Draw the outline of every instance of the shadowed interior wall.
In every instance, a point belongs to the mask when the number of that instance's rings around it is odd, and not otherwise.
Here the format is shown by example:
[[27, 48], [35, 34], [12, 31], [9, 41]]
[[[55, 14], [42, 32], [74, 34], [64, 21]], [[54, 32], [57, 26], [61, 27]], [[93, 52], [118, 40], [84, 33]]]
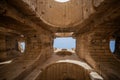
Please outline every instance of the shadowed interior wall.
[[0, 46], [1, 44], [0, 49], [0, 61], [4, 61], [5, 60], [7, 56], [6, 49], [6, 43], [5, 36], [1, 36], [0, 39]]
[[7, 36], [9, 35], [4, 36], [2, 35], [0, 40], [1, 44], [0, 48], [1, 46], [0, 50], [1, 48], [1, 55], [0, 53], [1, 57], [1, 59], [0, 57], [1, 61], [4, 61], [16, 58], [17, 57], [22, 54], [20, 52], [18, 49], [18, 41], [20, 41], [16, 39], [18, 38], [19, 40], [19, 37], [14, 36], [16, 35]]
[[116, 41], [115, 50], [114, 54], [118, 57], [119, 60], [120, 58], [120, 35], [119, 37], [120, 33], [116, 33], [115, 39]]

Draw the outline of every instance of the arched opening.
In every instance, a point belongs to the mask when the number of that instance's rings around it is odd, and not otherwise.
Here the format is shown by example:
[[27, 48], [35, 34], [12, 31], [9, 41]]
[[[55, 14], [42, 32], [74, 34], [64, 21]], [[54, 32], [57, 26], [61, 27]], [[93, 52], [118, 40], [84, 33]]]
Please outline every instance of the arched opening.
[[109, 47], [112, 54], [113, 53], [115, 52], [115, 48], [116, 40], [115, 39], [111, 39], [109, 43]]
[[64, 50], [66, 51], [62, 50], [64, 51], [60, 51], [56, 52], [57, 55], [62, 56], [70, 56], [74, 53]]
[[86, 70], [82, 67], [81, 67], [78, 65], [66, 62], [60, 62], [58, 63], [52, 64], [48, 66], [48, 67], [43, 70], [42, 71], [38, 78], [36, 79], [39, 80], [90, 80], [89, 73], [90, 72]]
[[25, 42], [23, 41], [21, 42], [20, 40], [18, 43], [18, 50], [22, 53], [26, 52], [25, 51]]
[[67, 59], [63, 60], [59, 60], [55, 62], [53, 62], [47, 65], [42, 68], [39, 75], [36, 80], [103, 80], [103, 78], [96, 72], [86, 63], [82, 61], [74, 60]]

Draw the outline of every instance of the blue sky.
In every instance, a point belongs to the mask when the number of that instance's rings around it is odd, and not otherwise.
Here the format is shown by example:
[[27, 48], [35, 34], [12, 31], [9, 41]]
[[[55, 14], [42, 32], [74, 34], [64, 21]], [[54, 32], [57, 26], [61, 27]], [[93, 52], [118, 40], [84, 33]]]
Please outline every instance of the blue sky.
[[111, 52], [114, 52], [115, 48], [115, 40], [111, 40], [110, 43], [110, 48]]
[[57, 48], [67, 48], [68, 49], [75, 48], [76, 44], [75, 46], [76, 40], [71, 37], [67, 37], [69, 38], [58, 38], [54, 39], [54, 47]]

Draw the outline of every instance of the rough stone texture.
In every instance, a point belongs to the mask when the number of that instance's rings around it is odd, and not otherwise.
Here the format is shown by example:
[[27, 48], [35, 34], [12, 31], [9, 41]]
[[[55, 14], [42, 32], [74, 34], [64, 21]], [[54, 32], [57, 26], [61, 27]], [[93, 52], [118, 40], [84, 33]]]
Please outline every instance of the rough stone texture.
[[84, 43], [86, 44], [84, 44], [78, 45], [77, 52], [80, 57], [81, 58], [86, 61], [97, 70], [100, 74], [104, 76], [105, 79], [106, 79], [105, 75], [106, 76], [110, 76], [108, 77], [106, 77], [109, 79], [107, 80], [111, 80], [113, 79], [118, 80], [119, 78], [119, 76], [118, 76], [120, 72], [119, 68], [120, 66], [118, 63], [120, 62], [115, 58], [115, 57], [110, 51], [109, 46], [109, 42], [110, 40], [107, 35], [106, 37], [105, 34], [107, 32], [98, 31], [97, 33], [96, 31], [93, 33], [87, 34], [79, 36], [77, 39], [77, 41], [78, 39], [77, 44]]
[[[65, 6], [57, 5], [55, 4], [59, 4], [61, 3], [56, 3], [51, 0], [0, 0], [0, 62], [6, 61], [9, 60], [13, 60], [13, 62], [9, 64], [0, 65], [0, 80], [36, 80], [41, 73], [42, 69], [41, 68], [45, 62], [45, 64], [50, 64], [52, 60], [48, 58], [53, 58], [53, 63], [57, 59], [61, 60], [62, 59], [68, 59], [72, 60], [74, 58], [72, 57], [66, 57], [58, 56], [52, 57], [54, 56], [54, 52], [53, 43], [55, 37], [66, 37], [70, 36], [76, 38], [76, 47], [75, 51], [76, 57], [92, 66], [93, 70], [102, 76], [104, 80], [120, 80], [120, 44], [120, 8], [120, 1], [118, 0], [78, 0], [67, 2]], [[116, 41], [115, 50], [114, 54], [111, 53], [109, 47], [109, 43], [111, 39], [115, 39]], [[18, 42], [20, 41], [24, 41], [25, 43], [25, 52], [21, 53], [18, 48]], [[64, 65], [68, 65], [68, 73], [70, 70], [70, 66], [67, 63], [63, 64], [57, 64], [64, 68]], [[61, 73], [65, 69], [59, 70], [60, 67], [57, 66], [58, 70], [58, 73]], [[86, 77], [82, 77], [84, 76], [88, 77], [88, 75], [87, 74], [83, 75], [80, 74], [83, 80]], [[80, 69], [81, 72], [84, 72], [84, 69]], [[60, 12], [56, 10], [60, 8]], [[77, 74], [73, 74], [73, 76], [77, 76]], [[58, 77], [62, 76], [62, 74], [60, 74]], [[73, 69], [77, 69], [74, 66]], [[56, 15], [60, 14], [59, 17]], [[50, 21], [52, 25], [49, 24]], [[50, 71], [53, 69], [51, 67]], [[47, 62], [45, 61], [50, 60]], [[73, 6], [75, 7], [70, 7]], [[42, 17], [43, 19], [40, 18]]]
[[39, 78], [35, 80], [61, 80], [59, 79], [64, 80], [82, 80], [80, 79], [85, 80], [90, 80], [88, 72], [81, 67], [80, 66], [68, 63], [67, 64], [65, 63], [57, 63], [49, 66], [44, 70], [43, 71], [39, 77], [37, 77]]
[[4, 60], [7, 56], [7, 54], [5, 50], [6, 50], [6, 45], [5, 38], [6, 37], [2, 36], [0, 38], [0, 45], [1, 43], [0, 50], [0, 61]]

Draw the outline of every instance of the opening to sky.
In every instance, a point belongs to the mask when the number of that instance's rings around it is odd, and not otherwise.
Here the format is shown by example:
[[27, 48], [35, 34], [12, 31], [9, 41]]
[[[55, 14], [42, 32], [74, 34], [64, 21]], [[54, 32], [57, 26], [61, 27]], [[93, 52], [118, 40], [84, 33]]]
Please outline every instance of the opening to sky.
[[54, 48], [58, 48], [67, 49], [75, 48], [76, 46], [76, 40], [71, 37], [65, 37], [61, 38], [55, 38], [54, 41]]
[[110, 40], [110, 45], [109, 43], [110, 47], [110, 50], [113, 54], [115, 50], [115, 40]]
[[24, 54], [25, 48], [25, 42], [18, 42], [18, 47], [22, 54], [23, 52]]
[[55, 0], [55, 1], [63, 3], [66, 2], [71, 1], [69, 0]]

